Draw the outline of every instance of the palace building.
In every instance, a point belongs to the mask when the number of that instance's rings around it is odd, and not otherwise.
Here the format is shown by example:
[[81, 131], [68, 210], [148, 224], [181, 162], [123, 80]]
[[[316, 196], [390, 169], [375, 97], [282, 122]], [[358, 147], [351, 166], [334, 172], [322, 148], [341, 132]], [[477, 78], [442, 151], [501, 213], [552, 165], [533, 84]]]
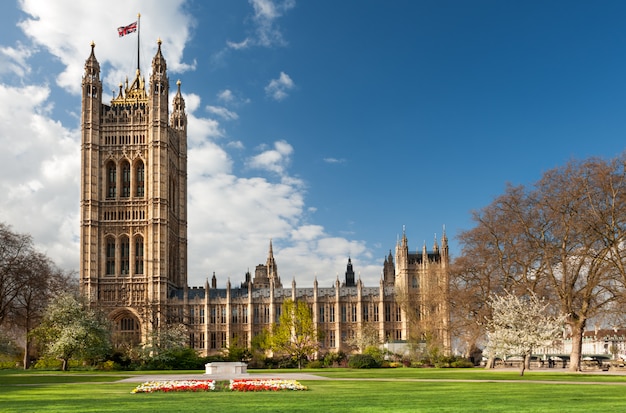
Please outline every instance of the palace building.
[[297, 287], [295, 281], [283, 288], [270, 240], [266, 263], [256, 267], [253, 276], [246, 272], [240, 285], [217, 288], [216, 274], [203, 286], [189, 287], [187, 281], [187, 118], [179, 81], [169, 110], [169, 79], [159, 40], [148, 83], [138, 68], [132, 82], [126, 81], [109, 103], [103, 103], [101, 75], [93, 43], [85, 67], [82, 84], [81, 192], [80, 209], [81, 240], [80, 257], [80, 290], [91, 306], [105, 310], [114, 325], [114, 340], [117, 345], [136, 345], [173, 324], [184, 324], [189, 330], [189, 345], [204, 355], [216, 354], [234, 343], [250, 346], [253, 338], [279, 320], [283, 300], [288, 299], [307, 302], [315, 324], [322, 334], [321, 353], [354, 350], [348, 343], [368, 332], [376, 332], [380, 341], [402, 341], [430, 336], [445, 352], [450, 352], [449, 310], [448, 306], [449, 262], [447, 237], [443, 235], [440, 244], [435, 240], [433, 249], [410, 252], [405, 232], [397, 243], [394, 256], [390, 253], [384, 260], [380, 285], [367, 287], [355, 275], [351, 259], [347, 263], [344, 280], [329, 286], [319, 286], [315, 278], [308, 287]]

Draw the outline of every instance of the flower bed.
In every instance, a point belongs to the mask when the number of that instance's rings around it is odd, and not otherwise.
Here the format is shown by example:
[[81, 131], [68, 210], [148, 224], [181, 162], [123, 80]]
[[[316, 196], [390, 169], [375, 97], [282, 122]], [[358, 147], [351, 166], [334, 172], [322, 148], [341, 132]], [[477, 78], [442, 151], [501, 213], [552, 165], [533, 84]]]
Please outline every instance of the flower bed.
[[215, 380], [172, 380], [170, 381], [154, 381], [146, 382], [133, 389], [132, 393], [142, 393], [165, 392], [177, 392], [186, 391], [190, 392], [211, 391], [215, 389]]
[[307, 390], [307, 387], [294, 380], [268, 379], [231, 379], [230, 382], [229, 389], [233, 391], [247, 392], [250, 391], [270, 391], [293, 390]]

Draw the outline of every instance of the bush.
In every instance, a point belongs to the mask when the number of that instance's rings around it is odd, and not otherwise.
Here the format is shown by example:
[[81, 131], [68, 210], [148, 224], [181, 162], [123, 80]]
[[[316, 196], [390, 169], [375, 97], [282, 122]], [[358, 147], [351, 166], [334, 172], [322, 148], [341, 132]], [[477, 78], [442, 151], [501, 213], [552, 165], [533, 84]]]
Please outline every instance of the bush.
[[376, 368], [380, 367], [380, 365], [375, 358], [370, 355], [366, 354], [357, 354], [350, 357], [348, 361], [348, 367], [361, 369], [366, 368]]
[[474, 364], [470, 361], [465, 359], [457, 359], [451, 363], [451, 367], [456, 368], [473, 368]]
[[341, 351], [340, 351], [336, 353], [332, 352], [327, 353], [323, 358], [323, 363], [325, 367], [336, 367], [340, 366], [345, 363], [347, 357], [345, 353]]

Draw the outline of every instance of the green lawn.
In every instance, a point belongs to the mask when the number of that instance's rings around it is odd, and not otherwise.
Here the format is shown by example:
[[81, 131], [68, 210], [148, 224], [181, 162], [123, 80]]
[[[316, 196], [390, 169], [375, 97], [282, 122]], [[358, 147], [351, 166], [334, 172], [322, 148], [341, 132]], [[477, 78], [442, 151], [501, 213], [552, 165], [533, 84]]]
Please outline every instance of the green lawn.
[[[136, 383], [119, 383], [114, 381], [138, 373], [52, 373], [8, 371], [0, 371], [0, 412], [207, 412], [341, 412], [559, 412], [626, 411], [626, 377], [620, 376], [532, 372], [520, 380], [517, 372], [497, 370], [406, 369], [364, 370], [325, 369], [321, 370], [302, 370], [307, 373], [315, 372], [335, 379], [320, 381], [300, 381], [310, 389], [304, 392], [244, 393], [225, 392], [130, 394]], [[530, 380], [567, 381], [573, 384], [535, 383]], [[280, 372], [295, 372], [271, 370], [262, 375], [267, 377]], [[476, 381], [471, 380], [517, 380], [516, 382]], [[605, 380], [605, 384], [589, 384]], [[470, 380], [461, 382], [448, 380]]]

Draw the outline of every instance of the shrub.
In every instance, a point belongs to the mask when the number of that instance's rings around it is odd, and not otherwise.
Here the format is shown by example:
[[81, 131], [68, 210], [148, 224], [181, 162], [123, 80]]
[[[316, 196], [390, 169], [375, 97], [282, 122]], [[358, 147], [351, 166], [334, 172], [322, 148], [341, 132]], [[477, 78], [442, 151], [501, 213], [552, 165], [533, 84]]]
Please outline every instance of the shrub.
[[367, 368], [375, 368], [380, 367], [380, 365], [375, 358], [370, 355], [366, 354], [357, 354], [350, 357], [348, 361], [348, 367], [353, 368], [360, 368], [358, 369]]
[[327, 353], [323, 358], [323, 362], [325, 367], [337, 367], [345, 363], [346, 357], [347, 359], [346, 354], [340, 351], [336, 353], [332, 352]]
[[451, 367], [456, 368], [473, 368], [474, 364], [470, 361], [465, 359], [457, 359], [451, 363]]

